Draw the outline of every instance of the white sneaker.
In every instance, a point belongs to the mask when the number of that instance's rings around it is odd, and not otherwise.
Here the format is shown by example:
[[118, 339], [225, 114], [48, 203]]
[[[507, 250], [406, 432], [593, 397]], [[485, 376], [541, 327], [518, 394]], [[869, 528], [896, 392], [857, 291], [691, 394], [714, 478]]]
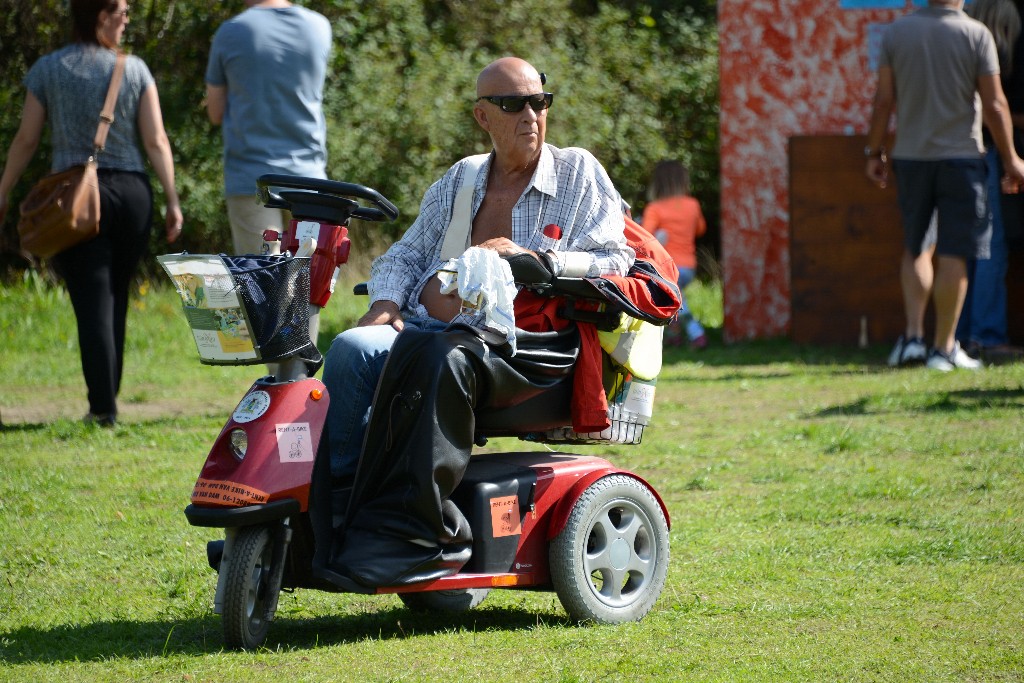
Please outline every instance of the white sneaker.
[[929, 369], [947, 372], [957, 369], [963, 369], [976, 370], [983, 367], [981, 361], [972, 358], [963, 351], [958, 342], [955, 342], [952, 352], [948, 354], [942, 352], [935, 348], [932, 349], [928, 357], [926, 364]]
[[927, 348], [921, 338], [917, 337], [907, 340], [901, 335], [898, 339], [888, 358], [887, 363], [890, 367], [900, 367], [924, 362], [928, 355]]

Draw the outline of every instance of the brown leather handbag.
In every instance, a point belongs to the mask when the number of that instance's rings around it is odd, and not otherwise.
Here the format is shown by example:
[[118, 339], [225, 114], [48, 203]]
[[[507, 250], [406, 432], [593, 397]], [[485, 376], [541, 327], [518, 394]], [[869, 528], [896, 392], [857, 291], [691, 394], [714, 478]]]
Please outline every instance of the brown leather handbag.
[[107, 134], [114, 119], [115, 104], [123, 75], [125, 55], [119, 52], [94, 140], [94, 153], [84, 165], [77, 165], [63, 171], [48, 175], [37, 182], [19, 206], [20, 214], [18, 229], [22, 249], [40, 258], [48, 258], [97, 235], [99, 231], [100, 211], [100, 199], [97, 172], [97, 156], [103, 150]]

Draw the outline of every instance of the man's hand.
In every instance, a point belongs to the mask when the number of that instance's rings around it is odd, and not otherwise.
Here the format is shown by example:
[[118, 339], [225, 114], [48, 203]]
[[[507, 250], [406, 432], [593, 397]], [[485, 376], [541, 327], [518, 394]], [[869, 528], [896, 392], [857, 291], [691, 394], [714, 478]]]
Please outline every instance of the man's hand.
[[866, 167], [866, 176], [881, 189], [887, 188], [888, 169], [886, 161], [880, 157], [872, 157], [867, 160]]
[[398, 305], [391, 301], [387, 300], [378, 300], [373, 303], [368, 312], [361, 317], [357, 323], [358, 327], [377, 325], [386, 325], [390, 324], [395, 330], [400, 332], [404, 327], [404, 322], [401, 317]]
[[1001, 182], [1001, 189], [1004, 194], [1018, 194], [1024, 187], [1024, 162], [1018, 156], [1008, 164], [1005, 164], [1005, 172]]
[[506, 237], [499, 237], [487, 240], [476, 246], [495, 251], [502, 257], [506, 257], [522, 253], [528, 253], [537, 258], [536, 253], [521, 246]]

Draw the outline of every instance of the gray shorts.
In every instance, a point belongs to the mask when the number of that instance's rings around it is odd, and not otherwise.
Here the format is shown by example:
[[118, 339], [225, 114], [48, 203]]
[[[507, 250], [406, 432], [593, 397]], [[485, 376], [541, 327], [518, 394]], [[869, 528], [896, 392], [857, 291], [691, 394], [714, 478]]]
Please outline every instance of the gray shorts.
[[954, 159], [933, 161], [893, 160], [893, 169], [897, 182], [899, 204], [903, 220], [904, 246], [915, 257], [935, 244], [937, 254], [973, 259], [989, 259], [991, 225], [987, 194], [987, 168], [983, 156], [976, 159]]

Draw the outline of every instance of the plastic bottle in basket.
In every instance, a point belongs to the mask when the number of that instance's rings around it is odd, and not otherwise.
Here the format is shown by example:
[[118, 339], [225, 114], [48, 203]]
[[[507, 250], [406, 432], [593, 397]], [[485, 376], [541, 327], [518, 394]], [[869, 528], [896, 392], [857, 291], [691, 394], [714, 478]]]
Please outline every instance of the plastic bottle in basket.
[[623, 398], [621, 402], [612, 403], [609, 407], [609, 417], [611, 421], [610, 432], [610, 440], [617, 443], [640, 443], [644, 427], [648, 424], [653, 412], [653, 406], [656, 383], [656, 379], [644, 380], [633, 377], [627, 381], [622, 390]]

